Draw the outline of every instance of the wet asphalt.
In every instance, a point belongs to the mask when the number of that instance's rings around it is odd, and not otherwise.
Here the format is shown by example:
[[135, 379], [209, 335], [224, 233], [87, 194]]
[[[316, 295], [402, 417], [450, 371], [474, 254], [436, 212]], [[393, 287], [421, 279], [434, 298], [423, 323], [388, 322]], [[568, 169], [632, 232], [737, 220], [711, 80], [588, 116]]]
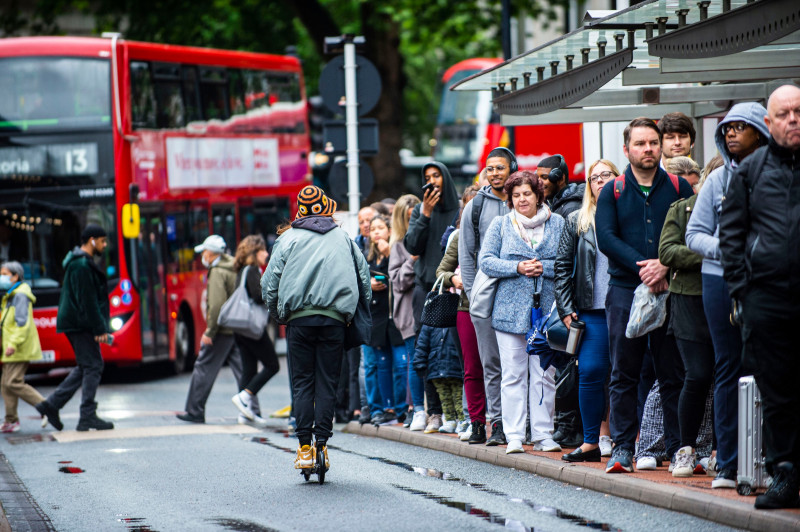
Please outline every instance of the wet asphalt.
[[[695, 532], [732, 530], [704, 520], [575, 487], [526, 473], [386, 440], [367, 438], [336, 432], [330, 443], [331, 468], [321, 486], [313, 475], [308, 483], [291, 467], [297, 442], [286, 430], [286, 419], [271, 418], [266, 428], [249, 434], [169, 434], [169, 427], [186, 425], [173, 416], [183, 408], [190, 375], [153, 377], [150, 371], [120, 372], [105, 379], [98, 394], [100, 416], [114, 421], [119, 429], [141, 429], [141, 434], [115, 439], [85, 440], [61, 443], [51, 440], [52, 426], [42, 431], [34, 408], [21, 403], [22, 432], [0, 438], [0, 449], [11, 467], [4, 473], [0, 463], [0, 497], [13, 530], [104, 531], [204, 531], [343, 530], [354, 531], [457, 530], [573, 531], [586, 530], [691, 530]], [[230, 399], [236, 390], [231, 372], [224, 367], [208, 401], [206, 417], [209, 425], [235, 425], [237, 413]], [[258, 395], [266, 415], [289, 404], [288, 380], [283, 358], [281, 371]], [[79, 397], [74, 397], [61, 413], [67, 432], [77, 425]], [[34, 383], [45, 396], [54, 388], [52, 380]], [[168, 431], [166, 436], [142, 437], [155, 429]]]

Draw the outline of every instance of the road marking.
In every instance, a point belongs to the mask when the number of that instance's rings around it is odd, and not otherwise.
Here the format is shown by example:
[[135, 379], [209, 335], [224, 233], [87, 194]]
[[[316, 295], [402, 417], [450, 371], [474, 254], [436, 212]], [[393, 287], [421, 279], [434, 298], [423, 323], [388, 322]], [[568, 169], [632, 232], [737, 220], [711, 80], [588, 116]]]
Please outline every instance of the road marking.
[[260, 429], [247, 425], [236, 424], [226, 425], [193, 424], [191, 425], [178, 425], [143, 427], [121, 428], [109, 430], [80, 432], [76, 431], [64, 431], [52, 433], [55, 440], [61, 443], [68, 443], [85, 441], [136, 438], [161, 437], [188, 435], [229, 434], [241, 434], [260, 433]]

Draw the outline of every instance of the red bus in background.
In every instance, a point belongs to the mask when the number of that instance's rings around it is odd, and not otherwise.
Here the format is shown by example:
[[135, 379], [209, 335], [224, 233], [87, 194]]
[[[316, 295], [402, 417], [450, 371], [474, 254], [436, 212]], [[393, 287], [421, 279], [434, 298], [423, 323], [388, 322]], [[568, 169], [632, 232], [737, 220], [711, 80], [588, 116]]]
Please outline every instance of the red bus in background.
[[[434, 159], [445, 163], [454, 175], [462, 179], [474, 176], [483, 169], [486, 158], [491, 149], [498, 146], [509, 147], [510, 141], [508, 131], [500, 122], [500, 117], [493, 111], [490, 92], [486, 91], [451, 91], [450, 87], [467, 77], [501, 63], [501, 58], [474, 58], [459, 62], [448, 69], [442, 77], [443, 89], [436, 129], [432, 143]], [[584, 176], [582, 124], [560, 124], [559, 125], [519, 126], [514, 127], [514, 150], [520, 169], [534, 170], [541, 159], [559, 153], [563, 155], [569, 168], [570, 180], [582, 181]]]
[[[104, 361], [121, 366], [169, 360], [179, 372], [194, 355], [205, 326], [205, 270], [192, 248], [214, 232], [223, 236], [232, 252], [243, 235], [261, 233], [272, 244], [278, 224], [296, 214], [295, 196], [310, 177], [307, 160], [310, 147], [305, 90], [300, 62], [292, 57], [124, 41], [119, 38], [32, 37], [0, 39], [0, 245], [8, 245], [8, 258], [22, 263], [37, 300], [33, 311], [47, 365], [72, 365], [75, 357], [65, 336], [54, 333], [63, 271], [62, 259], [77, 244], [85, 223], [99, 223], [109, 234], [109, 246], [100, 261], [108, 276], [114, 345], [102, 347]], [[129, 190], [137, 190], [140, 209], [139, 238], [123, 239], [120, 220], [122, 206], [131, 201]]]

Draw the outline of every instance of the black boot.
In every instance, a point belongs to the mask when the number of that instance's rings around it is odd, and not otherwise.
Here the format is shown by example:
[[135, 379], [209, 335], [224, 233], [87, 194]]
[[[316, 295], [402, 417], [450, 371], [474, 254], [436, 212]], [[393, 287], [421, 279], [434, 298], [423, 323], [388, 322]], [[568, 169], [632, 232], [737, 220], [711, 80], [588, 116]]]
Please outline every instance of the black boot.
[[86, 418], [81, 417], [76, 428], [77, 431], [87, 431], [91, 429], [100, 430], [109, 430], [114, 428], [113, 423], [108, 421], [103, 420], [95, 414], [93, 416]]
[[485, 423], [481, 423], [474, 420], [471, 424], [472, 431], [468, 441], [469, 444], [477, 444], [486, 442], [486, 430]]
[[763, 494], [756, 497], [755, 506], [756, 509], [771, 509], [794, 508], [800, 507], [800, 497], [797, 492], [800, 490], [800, 475], [797, 468], [791, 462], [781, 462], [774, 467], [774, 474], [772, 482], [767, 491]]
[[492, 431], [491, 435], [486, 443], [487, 446], [507, 445], [507, 443], [505, 435], [503, 429], [503, 425], [502, 421], [498, 421], [492, 424]]
[[[51, 405], [45, 400], [35, 406], [36, 410], [55, 428], [59, 431], [63, 430], [63, 424], [60, 419], [59, 411]], [[46, 424], [47, 423], [43, 423], [43, 429]]]

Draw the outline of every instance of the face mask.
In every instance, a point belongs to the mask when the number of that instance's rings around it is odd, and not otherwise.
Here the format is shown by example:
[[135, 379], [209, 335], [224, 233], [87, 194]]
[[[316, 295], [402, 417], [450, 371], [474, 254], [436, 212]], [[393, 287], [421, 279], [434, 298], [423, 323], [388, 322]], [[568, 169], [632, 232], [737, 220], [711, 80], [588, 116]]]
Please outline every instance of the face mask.
[[9, 275], [0, 275], [0, 290], [4, 290], [6, 291], [10, 289], [12, 285], [11, 279]]

